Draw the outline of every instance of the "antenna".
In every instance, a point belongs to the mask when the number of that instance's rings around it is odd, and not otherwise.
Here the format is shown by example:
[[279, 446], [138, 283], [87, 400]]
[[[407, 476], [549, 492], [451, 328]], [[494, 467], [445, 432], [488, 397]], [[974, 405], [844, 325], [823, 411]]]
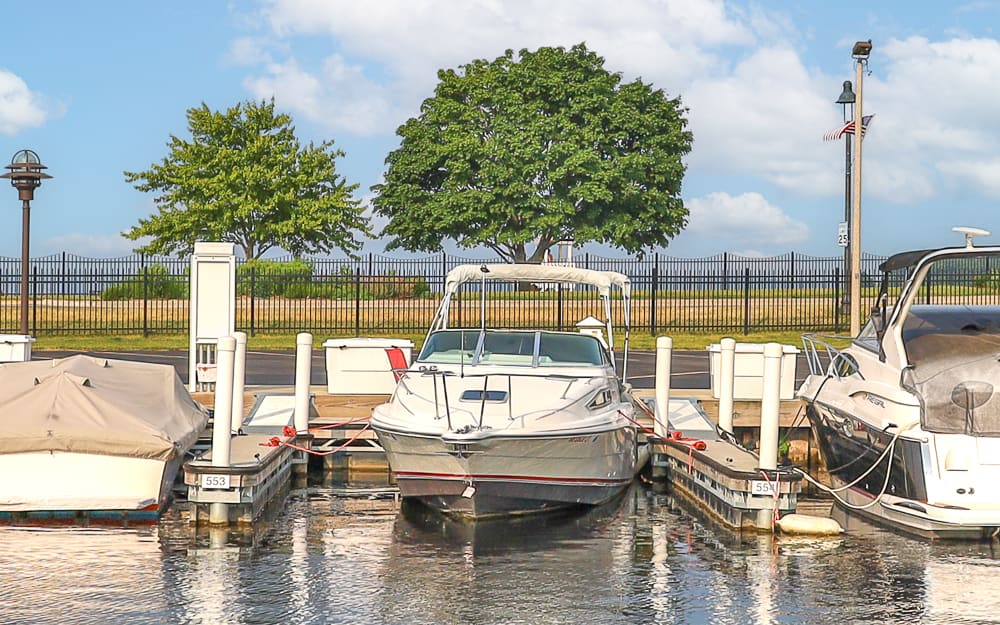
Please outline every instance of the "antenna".
[[970, 227], [954, 227], [952, 230], [964, 235], [966, 240], [965, 244], [966, 248], [970, 248], [974, 247], [973, 239], [977, 236], [988, 236], [991, 234], [989, 231], [982, 229]]

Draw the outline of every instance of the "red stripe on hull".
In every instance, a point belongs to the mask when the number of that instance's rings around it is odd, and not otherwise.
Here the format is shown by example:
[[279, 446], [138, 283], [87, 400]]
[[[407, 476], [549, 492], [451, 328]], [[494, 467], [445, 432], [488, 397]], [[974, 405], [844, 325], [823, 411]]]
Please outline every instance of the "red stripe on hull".
[[546, 483], [584, 483], [591, 484], [595, 483], [612, 485], [630, 483], [632, 478], [625, 479], [589, 478], [532, 476], [514, 475], [470, 474], [435, 473], [425, 472], [392, 472], [397, 479], [442, 479], [465, 480], [504, 480]]

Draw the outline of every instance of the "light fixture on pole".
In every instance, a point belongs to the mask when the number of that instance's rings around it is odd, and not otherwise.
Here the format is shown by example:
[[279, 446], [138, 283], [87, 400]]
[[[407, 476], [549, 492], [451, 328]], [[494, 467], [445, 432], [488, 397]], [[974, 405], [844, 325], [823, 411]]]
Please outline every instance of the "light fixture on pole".
[[30, 219], [30, 202], [33, 198], [34, 190], [39, 187], [43, 179], [49, 179], [53, 177], [41, 171], [48, 168], [41, 163], [37, 153], [31, 150], [25, 149], [15, 153], [10, 164], [5, 167], [10, 171], [0, 176], [0, 178], [9, 179], [12, 186], [18, 189], [18, 195], [22, 203], [22, 240], [20, 302], [20, 333], [28, 336], [28, 278]]
[[852, 338], [860, 334], [861, 320], [861, 207], [862, 149], [864, 133], [863, 106], [863, 70], [867, 65], [872, 46], [871, 40], [855, 42], [851, 53], [856, 65], [856, 84], [857, 90], [854, 105], [855, 135], [857, 139], [853, 154], [852, 181], [852, 206], [849, 236], [851, 282], [850, 287], [850, 331]]
[[[851, 211], [851, 133], [844, 133], [845, 145], [845, 176], [844, 211], [843, 226], [848, 234], [848, 244], [844, 246], [844, 287], [842, 305], [843, 312], [849, 312], [850, 294], [850, 281], [851, 271], [849, 243], [850, 235]], [[852, 88], [852, 84], [849, 80], [843, 82], [843, 91], [835, 102], [842, 105], [845, 126], [852, 118], [853, 107], [856, 97]]]

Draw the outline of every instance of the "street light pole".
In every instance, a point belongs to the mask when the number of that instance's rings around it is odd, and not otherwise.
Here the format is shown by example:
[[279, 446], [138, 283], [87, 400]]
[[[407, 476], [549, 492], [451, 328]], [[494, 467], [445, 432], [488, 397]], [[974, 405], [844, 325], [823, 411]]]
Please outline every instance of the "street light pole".
[[29, 318], [28, 277], [30, 230], [30, 202], [33, 198], [34, 190], [40, 185], [42, 180], [52, 178], [41, 170], [48, 168], [41, 164], [39, 157], [34, 151], [25, 149], [15, 153], [10, 165], [6, 166], [9, 172], [0, 176], [0, 178], [9, 179], [12, 186], [18, 189], [19, 198], [22, 202], [22, 238], [20, 304], [20, 333], [28, 336]]
[[[851, 210], [852, 205], [851, 200], [851, 133], [842, 133], [845, 141], [845, 180], [844, 203], [844, 216], [843, 220], [848, 229], [848, 240], [850, 236]], [[851, 300], [850, 296], [851, 264], [849, 243], [843, 249], [844, 262], [842, 312], [849, 314]], [[850, 81], [844, 81], [842, 92], [835, 103], [843, 105], [843, 120], [845, 124], [850, 120], [848, 105], [854, 105], [856, 98]]]
[[853, 182], [849, 245], [851, 254], [850, 323], [850, 331], [852, 338], [859, 335], [861, 327], [861, 197], [863, 126], [863, 70], [866, 66], [872, 47], [871, 40], [856, 42], [852, 50], [852, 55], [856, 62], [856, 79], [857, 91], [854, 106], [854, 133], [857, 140], [854, 149], [854, 161], [852, 171], [852, 182]]

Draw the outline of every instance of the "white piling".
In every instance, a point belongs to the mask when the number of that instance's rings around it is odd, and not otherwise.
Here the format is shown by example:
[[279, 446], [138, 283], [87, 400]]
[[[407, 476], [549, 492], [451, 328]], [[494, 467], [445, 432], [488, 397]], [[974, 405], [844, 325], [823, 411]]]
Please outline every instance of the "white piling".
[[735, 351], [736, 341], [731, 338], [723, 338], [720, 342], [720, 380], [719, 387], [720, 391], [718, 409], [718, 422], [720, 429], [733, 434], [733, 409], [735, 378]]
[[233, 336], [235, 340], [235, 353], [233, 375], [232, 408], [231, 413], [232, 417], [230, 430], [232, 434], [237, 434], [242, 425], [244, 408], [243, 403], [245, 387], [245, 368], [247, 344], [247, 335], [243, 332], [234, 332]]
[[664, 438], [669, 436], [668, 428], [670, 385], [672, 349], [672, 337], [658, 337], [656, 341], [655, 393], [655, 409], [656, 420], [654, 424], [654, 433], [658, 436]]
[[310, 389], [313, 337], [311, 333], [298, 333], [296, 343], [295, 393], [294, 424], [297, 433], [307, 433], [308, 425], [310, 402]]
[[779, 426], [781, 361], [783, 353], [783, 345], [776, 343], [769, 343], [764, 346], [763, 390], [762, 394], [759, 457], [759, 468], [772, 470], [777, 467], [777, 455]]
[[[231, 436], [230, 427], [233, 404], [233, 380], [236, 340], [231, 335], [217, 339], [217, 377], [215, 387], [215, 394], [211, 462], [213, 467], [229, 467], [231, 462]], [[228, 508], [227, 503], [211, 503], [209, 510], [209, 524], [228, 524]]]
[[217, 339], [217, 378], [215, 388], [214, 415], [212, 446], [212, 466], [221, 467], [228, 467], [230, 463], [230, 449], [231, 435], [229, 426], [231, 419], [233, 399], [233, 377], [236, 341], [233, 337], [228, 336]]

